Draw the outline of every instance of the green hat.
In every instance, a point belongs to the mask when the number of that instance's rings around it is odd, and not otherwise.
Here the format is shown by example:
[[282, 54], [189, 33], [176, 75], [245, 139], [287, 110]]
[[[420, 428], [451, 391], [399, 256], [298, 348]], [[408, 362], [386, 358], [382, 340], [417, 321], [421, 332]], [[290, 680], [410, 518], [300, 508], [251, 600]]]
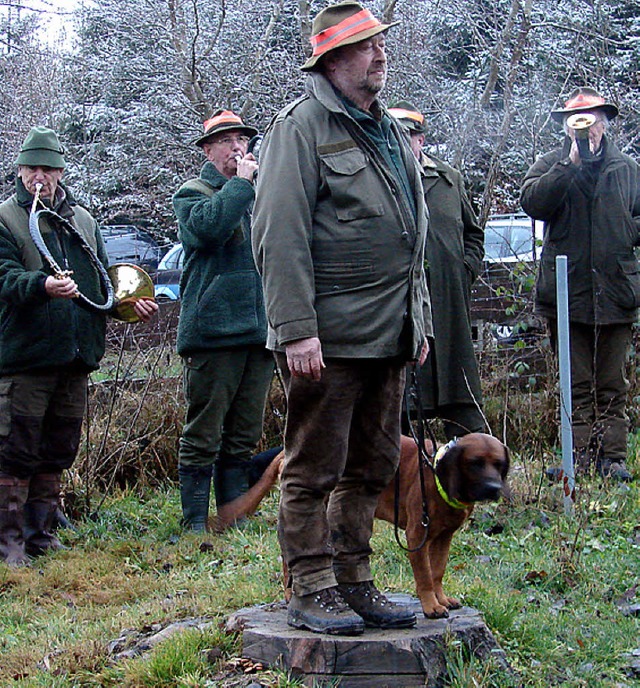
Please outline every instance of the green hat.
[[24, 140], [18, 157], [16, 161], [17, 165], [42, 166], [65, 169], [66, 165], [63, 155], [64, 150], [58, 139], [57, 134], [52, 130], [45, 127], [34, 127], [29, 132]]
[[215, 134], [227, 131], [236, 130], [240, 131], [251, 138], [258, 134], [258, 130], [251, 126], [244, 124], [241, 118], [230, 110], [219, 109], [203, 124], [204, 133], [197, 138], [194, 142], [197, 146], [202, 147]]
[[424, 121], [424, 116], [417, 108], [407, 101], [398, 101], [389, 107], [389, 113], [401, 122], [404, 127], [412, 133], [426, 133], [426, 128]]
[[312, 33], [310, 40], [313, 50], [312, 55], [300, 69], [310, 71], [317, 67], [319, 59], [328, 52], [340, 46], [352, 44], [365, 40], [398, 24], [398, 21], [383, 25], [369, 10], [365, 9], [358, 3], [351, 0], [346, 0], [337, 4], [332, 5], [319, 12], [313, 20]]

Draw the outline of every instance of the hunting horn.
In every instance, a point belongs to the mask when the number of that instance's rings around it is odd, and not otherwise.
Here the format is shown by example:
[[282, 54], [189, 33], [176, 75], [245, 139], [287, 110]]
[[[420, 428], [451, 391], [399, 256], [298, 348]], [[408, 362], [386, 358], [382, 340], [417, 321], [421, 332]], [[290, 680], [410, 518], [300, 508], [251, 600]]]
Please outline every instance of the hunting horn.
[[102, 291], [105, 296], [105, 303], [96, 303], [78, 291], [76, 298], [80, 304], [94, 310], [105, 312], [117, 319], [127, 322], [135, 322], [139, 320], [133, 308], [136, 301], [141, 297], [154, 299], [154, 285], [149, 275], [140, 267], [132, 264], [121, 263], [105, 268], [93, 249], [72, 223], [47, 207], [37, 210], [42, 184], [37, 184], [29, 218], [29, 231], [34, 244], [52, 271], [55, 279], [62, 279], [71, 275], [72, 271], [62, 269], [51, 254], [43, 239], [39, 226], [40, 217], [44, 214], [53, 217], [61, 223], [69, 233], [76, 237], [88, 255], [91, 263], [98, 274]]
[[572, 115], [567, 118], [566, 123], [567, 127], [575, 132], [575, 138], [581, 158], [586, 160], [592, 157], [592, 155], [589, 144], [589, 130], [597, 120], [596, 115], [588, 113], [577, 113]]

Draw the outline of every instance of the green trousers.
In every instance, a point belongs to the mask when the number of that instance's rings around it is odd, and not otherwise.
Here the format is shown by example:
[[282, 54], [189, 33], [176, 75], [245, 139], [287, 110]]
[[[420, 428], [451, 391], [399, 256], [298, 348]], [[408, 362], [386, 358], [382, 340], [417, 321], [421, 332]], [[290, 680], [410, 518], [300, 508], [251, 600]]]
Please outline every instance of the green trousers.
[[[256, 345], [246, 347], [198, 352], [183, 357], [184, 369], [184, 391], [188, 406], [186, 419], [179, 445], [179, 461], [182, 468], [202, 468], [214, 466], [217, 474], [245, 469], [261, 437], [265, 404], [274, 369], [273, 355], [262, 346]], [[219, 504], [221, 495], [216, 494]]]
[[[570, 350], [574, 448], [578, 451], [589, 451], [613, 461], [625, 460], [627, 452], [628, 418], [626, 414], [626, 401], [629, 384], [626, 375], [626, 362], [632, 339], [632, 325], [628, 324], [598, 326], [570, 323]], [[550, 324], [552, 347], [557, 351], [557, 322], [551, 319]]]

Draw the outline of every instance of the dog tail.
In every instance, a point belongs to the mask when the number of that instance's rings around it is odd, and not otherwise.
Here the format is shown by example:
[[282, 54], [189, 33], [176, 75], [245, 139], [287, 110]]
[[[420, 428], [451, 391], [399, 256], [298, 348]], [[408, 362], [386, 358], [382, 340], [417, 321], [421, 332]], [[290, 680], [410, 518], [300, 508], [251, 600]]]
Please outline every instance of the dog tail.
[[254, 486], [260, 479], [273, 460], [284, 448], [280, 446], [263, 451], [253, 456], [251, 460], [247, 471], [249, 488], [250, 487]]

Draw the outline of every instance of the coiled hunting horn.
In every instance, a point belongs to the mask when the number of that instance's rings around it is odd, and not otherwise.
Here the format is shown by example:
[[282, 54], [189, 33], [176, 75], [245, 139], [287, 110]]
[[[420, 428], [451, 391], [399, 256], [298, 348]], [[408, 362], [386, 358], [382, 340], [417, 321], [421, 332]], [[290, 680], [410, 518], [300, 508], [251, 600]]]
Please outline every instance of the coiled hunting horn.
[[139, 266], [127, 263], [119, 263], [105, 268], [93, 249], [72, 223], [47, 207], [37, 210], [42, 184], [37, 184], [29, 218], [29, 233], [36, 247], [53, 272], [55, 279], [62, 279], [71, 275], [72, 271], [62, 269], [50, 252], [43, 239], [39, 226], [39, 219], [43, 214], [53, 217], [78, 239], [82, 247], [87, 253], [91, 263], [97, 272], [105, 298], [105, 303], [96, 303], [78, 291], [75, 297], [81, 305], [97, 311], [108, 312], [112, 317], [127, 322], [135, 322], [139, 320], [133, 308], [135, 301], [142, 297], [154, 299], [154, 287], [150, 276]]

